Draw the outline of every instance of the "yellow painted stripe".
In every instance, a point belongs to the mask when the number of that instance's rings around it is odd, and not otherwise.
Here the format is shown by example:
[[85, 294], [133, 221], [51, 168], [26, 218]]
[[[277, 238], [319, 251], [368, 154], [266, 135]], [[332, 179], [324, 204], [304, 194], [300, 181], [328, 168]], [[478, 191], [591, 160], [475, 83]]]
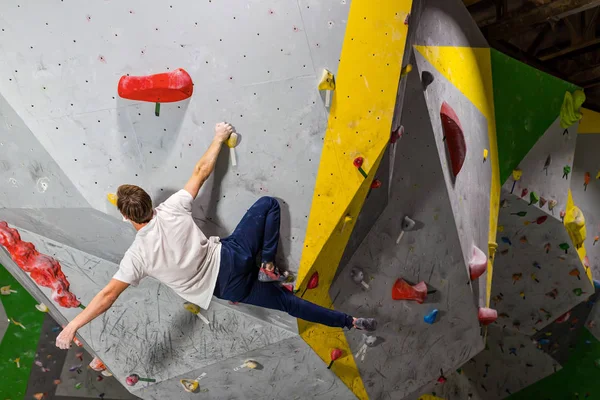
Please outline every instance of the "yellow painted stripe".
[[[331, 307], [329, 289], [353, 227], [389, 139], [408, 28], [404, 22], [411, 10], [412, 0], [352, 0], [345, 35], [327, 127], [297, 279], [297, 289], [303, 292], [312, 274], [319, 271], [320, 287], [306, 292], [304, 298], [324, 306]], [[332, 369], [359, 399], [369, 399], [342, 330], [299, 321], [299, 330], [302, 337], [324, 361], [329, 362], [331, 347], [339, 347], [346, 356], [334, 364]], [[353, 165], [353, 160], [359, 156], [364, 158], [363, 169], [369, 176], [365, 179]], [[349, 214], [353, 219], [342, 232], [343, 220]]]
[[[499, 210], [500, 188], [498, 154], [495, 115], [491, 63], [490, 52], [489, 48], [451, 47], [427, 46], [414, 46], [418, 51], [467, 98], [471, 101], [487, 120], [488, 125], [489, 153], [489, 160], [492, 169], [490, 195], [489, 226], [489, 242], [493, 244], [496, 240], [497, 223]], [[493, 261], [488, 261], [486, 301], [489, 307], [493, 272]]]
[[[330, 353], [333, 348], [340, 348], [343, 352], [343, 357], [334, 363], [332, 370], [353, 392], [360, 399], [369, 399], [343, 329], [330, 327], [298, 320], [299, 331], [300, 335], [327, 364], [330, 360]], [[342, 218], [319, 254], [310, 272], [309, 277], [315, 271], [319, 271], [319, 285], [316, 289], [306, 291], [303, 298], [314, 303], [333, 308], [329, 292], [332, 283], [341, 257], [343, 253], [343, 247], [340, 251], [340, 243], [347, 243], [351, 233], [355, 219], [344, 228], [344, 219]], [[385, 152], [382, 152], [373, 169], [372, 173], [359, 189], [344, 215], [351, 215], [356, 216], [360, 211], [370, 187], [373, 176]], [[303, 285], [300, 293], [304, 292], [305, 285]]]
[[600, 113], [587, 109], [583, 108], [581, 110], [583, 117], [580, 122], [578, 128], [578, 134], [600, 134]]

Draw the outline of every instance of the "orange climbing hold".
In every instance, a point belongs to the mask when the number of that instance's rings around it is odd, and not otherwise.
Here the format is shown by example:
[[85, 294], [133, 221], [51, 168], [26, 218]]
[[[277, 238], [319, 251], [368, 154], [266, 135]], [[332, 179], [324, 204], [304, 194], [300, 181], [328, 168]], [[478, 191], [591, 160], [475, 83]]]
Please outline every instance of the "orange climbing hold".
[[444, 134], [452, 166], [452, 174], [456, 177], [462, 168], [466, 155], [467, 149], [462, 126], [454, 110], [445, 102], [442, 105], [440, 113]]
[[119, 81], [118, 88], [118, 92], [119, 96], [126, 99], [159, 103], [174, 102], [184, 100], [192, 96], [193, 90], [193, 83], [191, 77], [184, 69], [179, 68], [174, 71], [145, 76], [122, 76]]
[[417, 302], [421, 304], [426, 300], [427, 294], [427, 285], [423, 281], [413, 286], [409, 285], [407, 282], [400, 278], [393, 284], [392, 295], [393, 300], [412, 300]]

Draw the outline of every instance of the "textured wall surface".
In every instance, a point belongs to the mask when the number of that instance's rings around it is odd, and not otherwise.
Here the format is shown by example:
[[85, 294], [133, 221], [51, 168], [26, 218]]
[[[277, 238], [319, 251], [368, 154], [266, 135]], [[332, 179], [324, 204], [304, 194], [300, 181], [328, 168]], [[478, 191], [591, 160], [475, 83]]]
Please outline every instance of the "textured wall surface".
[[[382, 160], [392, 121], [407, 28], [404, 23], [413, 1], [381, 1], [382, 8], [359, 2], [350, 16], [351, 1], [292, 0], [227, 4], [178, 0], [167, 4], [148, 4], [137, 1], [94, 4], [64, 3], [48, 5], [11, 2], [4, 5], [0, 46], [2, 50], [0, 92], [7, 99], [1, 115], [7, 120], [1, 143], [14, 151], [0, 165], [11, 166], [17, 161], [41, 160], [50, 178], [37, 202], [30, 202], [28, 190], [35, 190], [40, 177], [26, 174], [26, 164], [7, 172], [5, 178], [19, 181], [19, 196], [1, 204], [0, 218], [19, 228], [24, 238], [60, 261], [75, 293], [84, 305], [108, 282], [134, 235], [105, 197], [122, 183], [133, 183], [148, 189], [156, 205], [185, 184], [193, 166], [212, 139], [214, 123], [223, 120], [233, 123], [242, 139], [236, 150], [238, 166], [232, 168], [227, 150], [220, 155], [215, 172], [202, 189], [194, 207], [194, 218], [207, 235], [228, 235], [257, 197], [268, 195], [278, 198], [283, 209], [279, 263], [297, 273], [313, 204], [317, 173], [328, 176], [337, 171], [322, 166], [338, 158], [343, 133], [351, 168], [337, 168], [350, 171], [359, 188], [363, 181], [351, 162], [356, 154], [365, 154], [366, 168], [384, 183], [382, 188], [359, 192], [337, 176], [335, 185], [351, 199], [354, 221], [346, 234], [358, 225], [347, 247], [348, 236], [338, 243], [349, 259], [387, 203], [389, 165]], [[176, 377], [202, 367], [225, 371], [245, 358], [244, 354], [293, 339], [295, 351], [301, 353], [317, 392], [325, 398], [351, 398], [351, 391], [324, 369], [323, 362], [298, 337], [297, 320], [279, 312], [215, 301], [206, 315], [214, 322], [209, 329], [181, 307], [182, 300], [158, 282], [148, 279], [138, 288], [128, 290], [113, 309], [80, 331], [81, 338], [109, 367], [122, 382], [132, 371], [158, 380], [150, 396], [162, 397], [174, 391], [167, 383], [172, 382], [181, 391]], [[185, 67], [194, 81], [194, 95], [190, 100], [162, 105], [159, 118], [154, 115], [154, 104], [124, 100], [116, 96], [117, 82], [122, 75], [144, 75], [172, 70]], [[332, 107], [341, 117], [337, 129], [316, 86], [324, 67], [340, 75]], [[38, 299], [47, 299], [48, 291], [35, 285], [2, 251], [1, 258]], [[281, 344], [275, 353], [263, 352], [265, 368], [275, 369], [292, 347]], [[229, 375], [220, 373], [211, 395], [221, 399], [229, 393]], [[79, 309], [59, 309], [49, 303], [56, 319], [64, 324], [78, 314]], [[344, 368], [348, 355], [331, 370], [341, 377], [358, 375]], [[269, 384], [279, 376], [264, 374], [253, 379]], [[321, 157], [325, 145], [335, 152], [335, 157]], [[297, 358], [286, 366], [290, 375], [299, 362]], [[354, 24], [349, 38], [346, 26], [352, 16]], [[346, 61], [346, 71], [337, 71], [343, 57]], [[31, 29], [7, 21], [25, 21]], [[355, 138], [355, 127], [368, 134]], [[71, 190], [77, 201], [64, 199]], [[368, 206], [359, 214], [365, 196]], [[289, 387], [283, 380], [277, 390]], [[342, 58], [342, 42], [348, 47]], [[243, 396], [244, 385], [236, 395]]]
[[[524, 174], [516, 184], [512, 195], [513, 178], [509, 179], [502, 187], [502, 197], [504, 205], [501, 209], [498, 222], [499, 229], [497, 237], [498, 251], [496, 258], [495, 284], [492, 293], [493, 302], [501, 316], [502, 324], [518, 329], [527, 334], [531, 334], [547, 325], [585, 299], [585, 293], [592, 294], [593, 289], [576, 249], [563, 225], [560, 214], [566, 207], [572, 174], [563, 175], [564, 165], [572, 166], [575, 152], [576, 134], [563, 135], [558, 119], [538, 141], [519, 165]], [[548, 201], [541, 208], [539, 202], [529, 205], [532, 191]], [[559, 203], [552, 211], [548, 206], [552, 198]], [[544, 166], [549, 154], [552, 162], [545, 173]], [[568, 245], [567, 251], [560, 249], [561, 245]], [[570, 275], [575, 270], [580, 276]], [[525, 188], [528, 192], [521, 197]]]
[[[402, 121], [406, 133], [397, 144], [394, 177], [392, 183], [390, 203], [355, 254], [331, 287], [330, 294], [336, 308], [352, 310], [353, 315], [376, 315], [381, 326], [376, 333], [375, 344], [366, 344], [374, 339], [364, 335], [347, 337], [371, 399], [385, 397], [402, 398], [427, 382], [437, 378], [440, 370], [451, 370], [465, 362], [483, 348], [477, 316], [477, 301], [474, 297], [467, 271], [445, 177], [448, 166], [440, 162], [438, 146], [443, 146], [442, 135], [439, 129], [432, 128], [427, 112], [427, 107], [418, 73], [411, 73], [408, 77], [406, 97], [412, 100], [405, 105]], [[413, 302], [392, 300], [391, 291], [395, 280], [401, 277], [413, 283], [424, 280], [435, 293], [422, 305]], [[406, 232], [399, 246], [396, 242], [404, 215], [408, 215], [417, 222], [417, 230]], [[351, 279], [351, 268], [362, 268], [370, 287], [367, 291]], [[464, 165], [464, 180], [469, 177], [468, 171], [474, 172], [480, 161], [477, 157], [473, 157]], [[438, 321], [433, 325], [426, 324], [422, 318], [434, 309], [439, 309]], [[475, 147], [479, 129], [469, 129], [473, 136], [467, 136]], [[485, 230], [483, 244], [488, 234]]]
[[417, 400], [420, 395], [433, 393], [447, 400], [497, 400], [506, 398], [524, 388], [560, 370], [561, 366], [547, 354], [539, 349], [536, 343], [528, 336], [510, 329], [503, 329], [494, 325], [488, 328], [487, 342], [486, 349], [470, 360], [459, 369], [445, 375], [447, 382], [443, 384], [437, 383], [426, 386], [407, 398], [407, 400]]
[[[73, 2], [40, 5], [33, 2], [7, 2], [3, 8], [1, 73], [0, 90], [33, 134], [87, 202], [99, 211], [111, 211], [105, 195], [124, 182], [144, 186], [157, 201], [182, 187], [191, 173], [191, 169], [212, 139], [214, 123], [223, 120], [233, 123], [243, 138], [237, 150], [238, 168], [232, 168], [224, 150], [214, 177], [202, 190], [194, 210], [199, 224], [210, 234], [225, 235], [233, 229], [247, 208], [261, 195], [277, 196], [288, 204], [282, 223], [282, 253], [292, 269], [297, 268], [328, 114], [315, 85], [323, 67], [336, 72], [350, 2], [281, 1], [251, 2], [245, 7], [232, 7], [216, 2], [180, 2], [149, 4], [134, 1], [89, 5]], [[154, 104], [122, 100], [115, 94], [120, 75], [143, 75], [171, 70], [178, 67], [186, 68], [195, 82], [195, 94], [191, 100], [163, 105], [160, 117], [154, 117]], [[42, 207], [74, 207], [65, 197], [50, 197]], [[69, 182], [56, 172], [57, 178], [47, 186], [49, 192]], [[19, 142], [4, 143], [25, 151]], [[95, 230], [95, 220], [90, 220], [86, 225]], [[19, 20], [26, 24], [8, 23]]]
[[[580, 208], [585, 217], [586, 223], [587, 236], [585, 242], [586, 253], [590, 261], [590, 266], [596, 278], [600, 275], [600, 243], [596, 243], [595, 239], [600, 233], [600, 218], [598, 213], [600, 210], [600, 180], [597, 179], [600, 172], [600, 167], [596, 159], [596, 151], [600, 146], [600, 134], [578, 134], [573, 167], [573, 172], [571, 178], [571, 189], [574, 203]], [[589, 185], [585, 186], [585, 174], [589, 172], [590, 178]], [[598, 129], [600, 132], [600, 125]]]
[[[266, 323], [256, 318], [244, 315], [234, 308], [214, 302], [206, 315], [212, 323], [209, 327], [198, 318], [184, 309], [182, 300], [169, 289], [152, 279], [146, 279], [135, 289], [124, 292], [110, 310], [79, 331], [79, 336], [107, 366], [123, 384], [130, 373], [137, 373], [141, 376], [152, 377], [159, 382], [215, 362], [243, 354], [254, 349], [262, 348], [297, 335], [292, 331], [277, 326], [286, 324], [277, 322], [278, 312], [270, 312], [271, 323]], [[21, 229], [22, 238], [35, 244], [39, 251], [61, 260], [62, 270], [69, 279], [73, 291], [84, 304], [88, 304], [92, 298], [108, 281], [116, 271], [117, 265], [76, 250]], [[64, 323], [78, 314], [80, 309], [57, 309], [53, 303], [47, 302], [54, 315], [58, 314], [57, 322]], [[32, 282], [10, 260], [3, 257], [0, 261], [17, 277]], [[49, 288], [34, 288], [43, 293], [37, 297], [49, 297]]]

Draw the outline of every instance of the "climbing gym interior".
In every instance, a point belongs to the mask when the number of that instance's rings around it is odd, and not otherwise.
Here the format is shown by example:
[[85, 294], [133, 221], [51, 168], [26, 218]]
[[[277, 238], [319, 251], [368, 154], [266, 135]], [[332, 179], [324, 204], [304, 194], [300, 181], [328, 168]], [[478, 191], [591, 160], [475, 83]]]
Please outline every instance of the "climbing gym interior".
[[[148, 1], [2, 0], [0, 18], [0, 399], [102, 399], [522, 400], [600, 399], [600, 309], [596, 302], [600, 279], [600, 140], [599, 0], [196, 0]], [[149, 277], [123, 293], [112, 308], [79, 330], [69, 351], [57, 349], [54, 339], [111, 279], [137, 233], [116, 208], [118, 186], [129, 183], [146, 188], [156, 206], [181, 189], [213, 138], [216, 122], [229, 121], [239, 136], [222, 149], [213, 174], [203, 185], [193, 207], [193, 219], [207, 236], [227, 237], [254, 201], [266, 195], [277, 199], [281, 208], [281, 233], [276, 265], [291, 272], [290, 289], [305, 300], [352, 315], [377, 318], [375, 332], [329, 327], [297, 319], [285, 313], [214, 298], [207, 311], [188, 303], [163, 283]]]

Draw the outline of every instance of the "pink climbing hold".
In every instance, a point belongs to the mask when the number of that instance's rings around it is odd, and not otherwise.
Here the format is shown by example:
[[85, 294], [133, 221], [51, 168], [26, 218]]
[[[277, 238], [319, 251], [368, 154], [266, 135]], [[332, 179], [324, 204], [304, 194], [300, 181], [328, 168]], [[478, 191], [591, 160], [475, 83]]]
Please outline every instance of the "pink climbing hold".
[[413, 286], [409, 285], [407, 282], [400, 278], [394, 283], [392, 290], [392, 298], [395, 300], [412, 300], [417, 302], [421, 304], [426, 300], [427, 294], [427, 285], [423, 281]]
[[470, 279], [474, 280], [481, 276], [485, 272], [487, 268], [487, 257], [485, 253], [476, 246], [474, 244], [472, 247], [472, 256], [469, 262], [469, 267]]
[[131, 374], [126, 378], [126, 382], [128, 386], [132, 386], [136, 385], [139, 381], [139, 375], [135, 374]]
[[498, 314], [496, 310], [489, 308], [480, 307], [478, 313], [478, 318], [480, 323], [485, 326], [490, 324], [496, 321], [498, 317]]
[[521, 196], [521, 198], [525, 197], [528, 193], [528, 189], [526, 188], [525, 187], [522, 191]]
[[455, 178], [461, 170], [466, 156], [467, 149], [462, 126], [454, 110], [445, 102], [442, 105], [440, 113], [445, 140], [447, 145], [452, 167], [452, 172]]

